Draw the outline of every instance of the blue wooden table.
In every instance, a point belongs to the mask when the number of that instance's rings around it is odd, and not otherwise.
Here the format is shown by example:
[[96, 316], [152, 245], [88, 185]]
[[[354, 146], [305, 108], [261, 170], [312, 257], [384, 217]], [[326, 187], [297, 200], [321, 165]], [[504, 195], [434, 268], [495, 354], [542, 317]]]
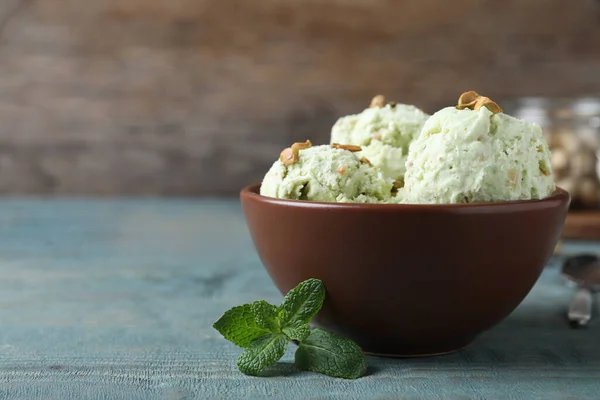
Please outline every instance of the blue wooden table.
[[[74, 399], [91, 398], [124, 399], [313, 398], [365, 399], [419, 398], [442, 399], [568, 399], [600, 399], [600, 317], [585, 330], [571, 330], [563, 317], [573, 291], [561, 284], [554, 259], [524, 303], [503, 323], [481, 336], [473, 345], [454, 355], [425, 359], [369, 358], [369, 376], [353, 381], [334, 379], [311, 373], [298, 373], [291, 364], [291, 352], [264, 378], [249, 378], [238, 372], [234, 363], [240, 351], [211, 328], [211, 323], [230, 307], [261, 298], [277, 303], [282, 299], [264, 271], [251, 243], [238, 202], [210, 200], [68, 200], [0, 199], [0, 399]], [[569, 243], [563, 248], [566, 254], [582, 251], [600, 251], [600, 244]]]

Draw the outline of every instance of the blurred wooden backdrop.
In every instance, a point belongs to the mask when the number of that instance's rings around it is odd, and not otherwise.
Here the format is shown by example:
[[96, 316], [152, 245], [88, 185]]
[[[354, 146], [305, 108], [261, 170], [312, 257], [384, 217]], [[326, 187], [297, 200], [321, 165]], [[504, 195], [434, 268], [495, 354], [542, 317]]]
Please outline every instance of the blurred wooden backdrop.
[[416, 104], [429, 112], [454, 102], [460, 92], [472, 88], [499, 100], [522, 95], [575, 95], [600, 93], [600, 3], [594, 0], [404, 0], [0, 0], [0, 193], [143, 194], [234, 194], [245, 184], [258, 181], [285, 145], [308, 138], [324, 143], [337, 116], [362, 110], [375, 93], [384, 93], [398, 101]]

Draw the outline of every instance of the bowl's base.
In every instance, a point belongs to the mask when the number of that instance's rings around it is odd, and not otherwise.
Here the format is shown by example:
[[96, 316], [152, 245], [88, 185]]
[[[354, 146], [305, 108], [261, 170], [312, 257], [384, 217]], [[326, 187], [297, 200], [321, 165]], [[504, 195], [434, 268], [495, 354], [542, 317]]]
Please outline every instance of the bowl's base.
[[451, 354], [459, 351], [471, 344], [474, 339], [468, 339], [470, 340], [465, 340], [453, 342], [448, 342], [441, 344], [425, 347], [421, 346], [415, 347], [408, 346], [402, 349], [394, 349], [388, 352], [382, 349], [373, 351], [368, 349], [369, 348], [364, 349], [364, 353], [371, 356], [383, 357], [406, 358], [417, 358], [441, 356]]
[[355, 330], [349, 329], [341, 329], [333, 323], [323, 323], [322, 319], [322, 315], [317, 315], [317, 317], [311, 321], [311, 325], [315, 327], [320, 327], [342, 336], [352, 339], [360, 346], [365, 354], [373, 356], [384, 357], [407, 358], [417, 358], [441, 356], [457, 352], [463, 349], [472, 343], [475, 339], [477, 335], [472, 335], [464, 336], [462, 335], [442, 338], [438, 337], [430, 337], [425, 340], [423, 338], [389, 335], [387, 337], [375, 336], [371, 334], [357, 334]]
[[406, 354], [384, 353], [364, 351], [365, 354], [372, 356], [382, 357], [401, 358], [416, 358], [433, 357], [446, 355], [455, 353], [462, 350], [471, 343], [466, 344], [461, 346], [454, 349], [439, 351], [410, 353]]

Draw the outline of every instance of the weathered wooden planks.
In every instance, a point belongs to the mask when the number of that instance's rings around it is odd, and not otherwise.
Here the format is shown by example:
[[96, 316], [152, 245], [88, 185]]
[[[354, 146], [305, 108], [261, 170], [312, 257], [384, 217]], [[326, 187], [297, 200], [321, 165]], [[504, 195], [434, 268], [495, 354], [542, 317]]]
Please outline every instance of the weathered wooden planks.
[[[500, 100], [521, 95], [570, 95], [600, 93], [600, 20], [596, 3], [590, 0], [545, 0], [489, 2], [474, 0], [417, 0], [403, 1], [377, 0], [259, 0], [115, 0], [93, 1], [69, 0], [25, 0], [0, 31], [0, 193], [150, 193], [169, 194], [234, 193], [243, 185], [258, 181], [283, 147], [296, 140], [326, 141], [330, 127], [339, 115], [360, 111], [375, 93], [385, 93], [399, 101], [414, 103], [430, 112], [455, 101], [457, 95], [466, 89], [475, 89]], [[0, 21], [21, 3], [13, 0], [0, 3]]]
[[[334, 379], [311, 373], [298, 373], [292, 366], [292, 351], [263, 378], [246, 377], [236, 370], [235, 361], [241, 350], [220, 337], [211, 325], [227, 308], [261, 298], [277, 304], [282, 298], [260, 263], [249, 236], [238, 203], [201, 200], [134, 200], [106, 201], [17, 199], [0, 202], [0, 398], [9, 400], [106, 398], [119, 399], [325, 398], [329, 399], [412, 398], [443, 399], [526, 399], [557, 398], [596, 399], [600, 388], [600, 349], [597, 342], [600, 318], [594, 318], [586, 330], [572, 330], [565, 319], [566, 307], [574, 292], [561, 283], [556, 267], [549, 267], [524, 303], [503, 323], [483, 335], [464, 351], [444, 357], [420, 359], [369, 358], [369, 376], [356, 381]], [[564, 243], [563, 253], [600, 250], [599, 244]]]

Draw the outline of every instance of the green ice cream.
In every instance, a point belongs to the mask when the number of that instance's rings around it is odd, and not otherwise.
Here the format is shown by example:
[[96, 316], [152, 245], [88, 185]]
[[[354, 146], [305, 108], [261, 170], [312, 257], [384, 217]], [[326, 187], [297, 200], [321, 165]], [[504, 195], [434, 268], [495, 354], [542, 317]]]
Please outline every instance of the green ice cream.
[[477, 106], [474, 99], [469, 106], [443, 108], [431, 116], [411, 146], [406, 166], [405, 183], [403, 198], [405, 203], [459, 203], [490, 202], [537, 199], [549, 196], [555, 189], [549, 158], [550, 153], [540, 126], [503, 114], [498, 106], [473, 92], [469, 92], [484, 100]]
[[367, 159], [371, 162], [373, 166], [378, 167], [385, 176], [395, 180], [403, 181], [405, 172], [405, 165], [407, 154], [402, 148], [396, 148], [378, 141], [373, 141], [370, 145], [362, 147], [362, 151], [358, 155]]
[[356, 145], [362, 147], [363, 153], [359, 155], [367, 158], [387, 176], [395, 180], [402, 180], [405, 172], [405, 163], [408, 153], [409, 145], [420, 130], [429, 116], [413, 105], [390, 103], [385, 104], [384, 96], [376, 96], [373, 100], [371, 106], [359, 114], [346, 116], [337, 120], [332, 129], [331, 136], [331, 143], [336, 143]]
[[261, 195], [285, 199], [305, 200], [325, 202], [344, 202], [375, 203], [390, 200], [393, 184], [392, 180], [384, 177], [382, 173], [367, 162], [357, 157], [356, 152], [327, 145], [303, 148], [298, 148], [296, 154], [292, 154], [292, 150], [296, 143], [292, 148], [284, 150], [279, 160], [274, 163], [264, 178], [260, 190]]

